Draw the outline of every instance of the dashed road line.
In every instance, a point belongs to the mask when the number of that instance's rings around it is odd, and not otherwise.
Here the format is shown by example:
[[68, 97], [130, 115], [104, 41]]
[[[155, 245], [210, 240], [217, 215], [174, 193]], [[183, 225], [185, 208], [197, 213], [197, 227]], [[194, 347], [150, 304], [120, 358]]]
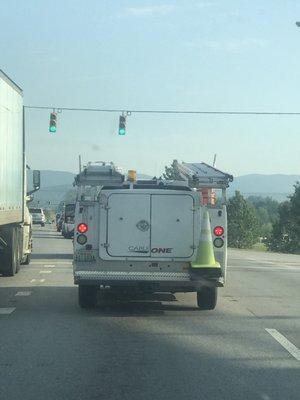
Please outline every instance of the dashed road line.
[[50, 274], [53, 272], [50, 270], [42, 270], [38, 272], [41, 274]]
[[0, 308], [0, 315], [5, 315], [10, 314], [14, 312], [16, 308], [14, 307], [9, 307], [5, 308]]
[[16, 293], [15, 296], [29, 296], [33, 293], [30, 291], [20, 291]]
[[56, 265], [52, 264], [45, 264], [44, 267], [47, 268], [55, 268]]
[[267, 328], [265, 330], [283, 347], [297, 360], [300, 361], [300, 349], [299, 349], [284, 336], [279, 332], [275, 329], [271, 329]]
[[45, 282], [45, 279], [33, 279], [29, 282], [31, 283], [35, 283], [38, 282], [42, 283]]

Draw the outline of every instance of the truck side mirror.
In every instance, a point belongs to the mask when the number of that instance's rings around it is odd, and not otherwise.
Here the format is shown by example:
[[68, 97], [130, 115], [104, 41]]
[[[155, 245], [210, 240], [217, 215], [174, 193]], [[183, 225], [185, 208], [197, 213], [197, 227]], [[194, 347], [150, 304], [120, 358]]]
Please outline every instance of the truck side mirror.
[[38, 190], [40, 187], [40, 170], [33, 170], [33, 186], [35, 190]]

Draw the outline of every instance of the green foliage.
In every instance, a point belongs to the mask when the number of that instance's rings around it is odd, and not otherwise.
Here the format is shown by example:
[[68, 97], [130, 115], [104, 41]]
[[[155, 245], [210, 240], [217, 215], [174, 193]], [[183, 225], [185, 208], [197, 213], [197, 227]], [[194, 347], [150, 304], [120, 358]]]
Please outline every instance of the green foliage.
[[273, 224], [277, 221], [279, 216], [278, 211], [279, 203], [275, 200], [270, 197], [250, 196], [246, 199], [254, 206], [259, 223], [259, 236], [265, 238], [271, 235], [273, 227]]
[[183, 180], [179, 173], [178, 172], [175, 166], [175, 165], [177, 161], [175, 160], [174, 159], [170, 167], [166, 166], [165, 167], [165, 171], [163, 174], [163, 178], [167, 180]]
[[251, 248], [254, 244], [258, 242], [259, 232], [259, 222], [256, 215], [255, 209], [251, 203], [247, 202], [247, 200], [243, 197], [239, 191], [235, 191], [235, 196], [229, 199], [227, 208], [228, 212], [228, 243], [230, 247], [245, 248]]
[[294, 186], [295, 190], [294, 195], [290, 196], [290, 200], [284, 202], [279, 205], [279, 216], [278, 220], [273, 223], [273, 229], [270, 237], [266, 240], [266, 244], [269, 250], [276, 251], [291, 253], [295, 253], [300, 252], [300, 184], [299, 182]]

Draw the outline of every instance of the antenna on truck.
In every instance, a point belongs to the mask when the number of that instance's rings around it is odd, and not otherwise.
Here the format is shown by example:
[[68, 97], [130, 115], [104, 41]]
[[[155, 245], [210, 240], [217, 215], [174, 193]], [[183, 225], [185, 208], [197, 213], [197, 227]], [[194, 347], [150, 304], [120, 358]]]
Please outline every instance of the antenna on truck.
[[216, 165], [217, 154], [214, 154], [213, 165], [214, 168]]
[[81, 155], [78, 156], [79, 166], [79, 173], [83, 172], [82, 171], [82, 170]]

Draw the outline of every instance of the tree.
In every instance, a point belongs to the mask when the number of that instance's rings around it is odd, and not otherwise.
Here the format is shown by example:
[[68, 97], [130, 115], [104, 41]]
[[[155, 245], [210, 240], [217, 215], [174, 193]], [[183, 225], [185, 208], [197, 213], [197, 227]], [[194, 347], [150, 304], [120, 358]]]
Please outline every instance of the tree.
[[171, 166], [165, 166], [165, 173], [163, 173], [163, 175], [164, 179], [169, 180], [183, 180], [183, 179], [179, 173], [176, 167], [177, 160], [173, 160]]
[[270, 197], [253, 196], [249, 196], [246, 200], [254, 206], [259, 223], [259, 235], [264, 238], [269, 237], [272, 232], [272, 225], [278, 220], [279, 216], [278, 211], [279, 203], [275, 200]]
[[295, 186], [295, 191], [288, 201], [283, 202], [279, 206], [279, 219], [273, 223], [273, 227], [272, 232], [269, 238], [267, 239], [266, 244], [269, 250], [290, 253], [295, 253], [300, 251], [300, 185], [298, 181]]
[[242, 248], [249, 248], [253, 246], [258, 241], [259, 233], [259, 224], [254, 207], [243, 197], [239, 191], [235, 191], [235, 196], [229, 199], [227, 208], [228, 212], [228, 242], [229, 246], [233, 247]]

